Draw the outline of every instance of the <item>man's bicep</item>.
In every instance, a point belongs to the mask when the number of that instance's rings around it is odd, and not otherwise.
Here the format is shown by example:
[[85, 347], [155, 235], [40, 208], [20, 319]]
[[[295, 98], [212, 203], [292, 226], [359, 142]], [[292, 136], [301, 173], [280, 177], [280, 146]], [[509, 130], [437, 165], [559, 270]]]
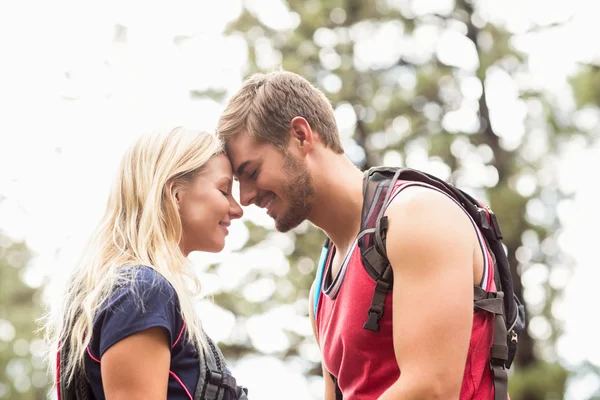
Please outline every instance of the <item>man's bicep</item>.
[[402, 375], [407, 378], [428, 376], [429, 380], [440, 382], [443, 387], [460, 388], [471, 330], [473, 307], [472, 301], [473, 263], [472, 227], [464, 212], [443, 195], [428, 189], [419, 188], [396, 199], [386, 213], [390, 221], [386, 245], [388, 256], [394, 272], [393, 313], [394, 347], [396, 356]]

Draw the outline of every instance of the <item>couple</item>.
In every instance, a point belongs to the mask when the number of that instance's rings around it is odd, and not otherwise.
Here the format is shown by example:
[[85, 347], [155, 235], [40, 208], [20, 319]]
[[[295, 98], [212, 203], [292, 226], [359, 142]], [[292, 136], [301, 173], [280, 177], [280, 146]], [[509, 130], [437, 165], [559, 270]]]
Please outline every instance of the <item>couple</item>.
[[59, 344], [56, 361], [57, 388], [62, 399], [78, 398], [113, 399], [246, 399], [247, 390], [236, 382], [217, 347], [204, 332], [194, 307], [190, 282], [196, 282], [186, 258], [191, 251], [221, 252], [230, 222], [244, 213], [231, 192], [234, 177], [240, 181], [240, 204], [264, 207], [279, 231], [288, 231], [307, 219], [324, 231], [330, 240], [311, 291], [309, 314], [323, 358], [324, 399], [494, 399], [493, 378], [488, 359], [493, 337], [493, 314], [473, 312], [473, 285], [485, 288], [493, 284], [493, 269], [489, 269], [490, 251], [479, 242], [480, 234], [467, 214], [448, 197], [428, 187], [397, 185], [387, 197], [383, 211], [389, 222], [385, 247], [394, 274], [394, 290], [387, 293], [376, 331], [363, 329], [375, 284], [362, 267], [357, 245], [363, 202], [363, 174], [344, 154], [331, 105], [325, 95], [300, 76], [285, 71], [252, 75], [228, 103], [218, 123], [217, 137], [178, 128], [170, 132], [139, 139], [126, 153], [108, 200], [107, 210], [65, 292], [63, 307], [47, 326], [50, 339]]

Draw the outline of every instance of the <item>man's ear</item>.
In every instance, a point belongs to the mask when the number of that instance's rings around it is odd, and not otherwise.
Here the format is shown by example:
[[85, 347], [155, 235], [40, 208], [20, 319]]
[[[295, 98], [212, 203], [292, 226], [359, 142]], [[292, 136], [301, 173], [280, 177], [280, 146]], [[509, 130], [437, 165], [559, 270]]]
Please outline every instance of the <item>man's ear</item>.
[[314, 137], [313, 132], [308, 122], [304, 117], [296, 116], [291, 121], [291, 127], [290, 131], [291, 137], [291, 145], [295, 147], [297, 146], [303, 155], [306, 155], [312, 146], [313, 145]]

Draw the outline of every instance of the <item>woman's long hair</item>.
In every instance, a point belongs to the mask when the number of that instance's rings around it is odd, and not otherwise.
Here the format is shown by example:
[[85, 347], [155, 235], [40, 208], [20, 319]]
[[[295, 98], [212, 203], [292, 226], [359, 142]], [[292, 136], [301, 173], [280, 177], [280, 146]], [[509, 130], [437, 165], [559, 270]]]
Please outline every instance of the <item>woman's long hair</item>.
[[94, 317], [99, 309], [118, 285], [131, 283], [134, 278], [129, 268], [119, 268], [123, 266], [146, 265], [154, 269], [169, 281], [177, 293], [183, 318], [186, 322], [186, 337], [200, 349], [206, 349], [206, 344], [200, 320], [193, 305], [193, 297], [199, 289], [199, 283], [179, 245], [182, 237], [182, 226], [174, 193], [175, 186], [190, 181], [212, 157], [224, 151], [222, 143], [216, 136], [204, 133], [194, 133], [180, 127], [170, 131], [140, 137], [125, 153], [109, 196], [105, 213], [93, 234], [81, 260], [75, 268], [68, 282], [61, 306], [49, 311], [44, 318], [45, 335], [49, 345], [49, 358], [55, 360], [59, 342], [61, 349], [66, 341], [69, 348], [68, 357], [63, 360], [61, 379], [72, 380], [76, 371], [84, 369], [84, 355], [91, 339]]

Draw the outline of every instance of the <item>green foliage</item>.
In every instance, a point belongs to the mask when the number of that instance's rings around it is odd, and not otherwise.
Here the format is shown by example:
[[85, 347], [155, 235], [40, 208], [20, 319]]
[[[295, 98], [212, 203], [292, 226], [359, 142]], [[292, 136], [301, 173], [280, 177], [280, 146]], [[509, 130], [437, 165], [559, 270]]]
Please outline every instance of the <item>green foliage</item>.
[[42, 358], [44, 349], [43, 343], [35, 333], [38, 327], [35, 321], [41, 316], [40, 297], [41, 291], [27, 286], [23, 281], [22, 277], [30, 257], [27, 247], [22, 243], [14, 243], [0, 232], [0, 399], [17, 400], [44, 399], [47, 393], [49, 382], [46, 372], [46, 365]]
[[591, 105], [600, 105], [600, 92], [598, 89], [600, 86], [600, 66], [590, 65], [588, 66], [584, 66], [580, 74], [571, 79], [571, 84], [577, 100], [580, 106]]
[[525, 399], [538, 398], [540, 393], [544, 393], [546, 399], [562, 399], [568, 375], [567, 371], [557, 364], [539, 361], [525, 369], [521, 369], [509, 379], [509, 391], [512, 398]]

